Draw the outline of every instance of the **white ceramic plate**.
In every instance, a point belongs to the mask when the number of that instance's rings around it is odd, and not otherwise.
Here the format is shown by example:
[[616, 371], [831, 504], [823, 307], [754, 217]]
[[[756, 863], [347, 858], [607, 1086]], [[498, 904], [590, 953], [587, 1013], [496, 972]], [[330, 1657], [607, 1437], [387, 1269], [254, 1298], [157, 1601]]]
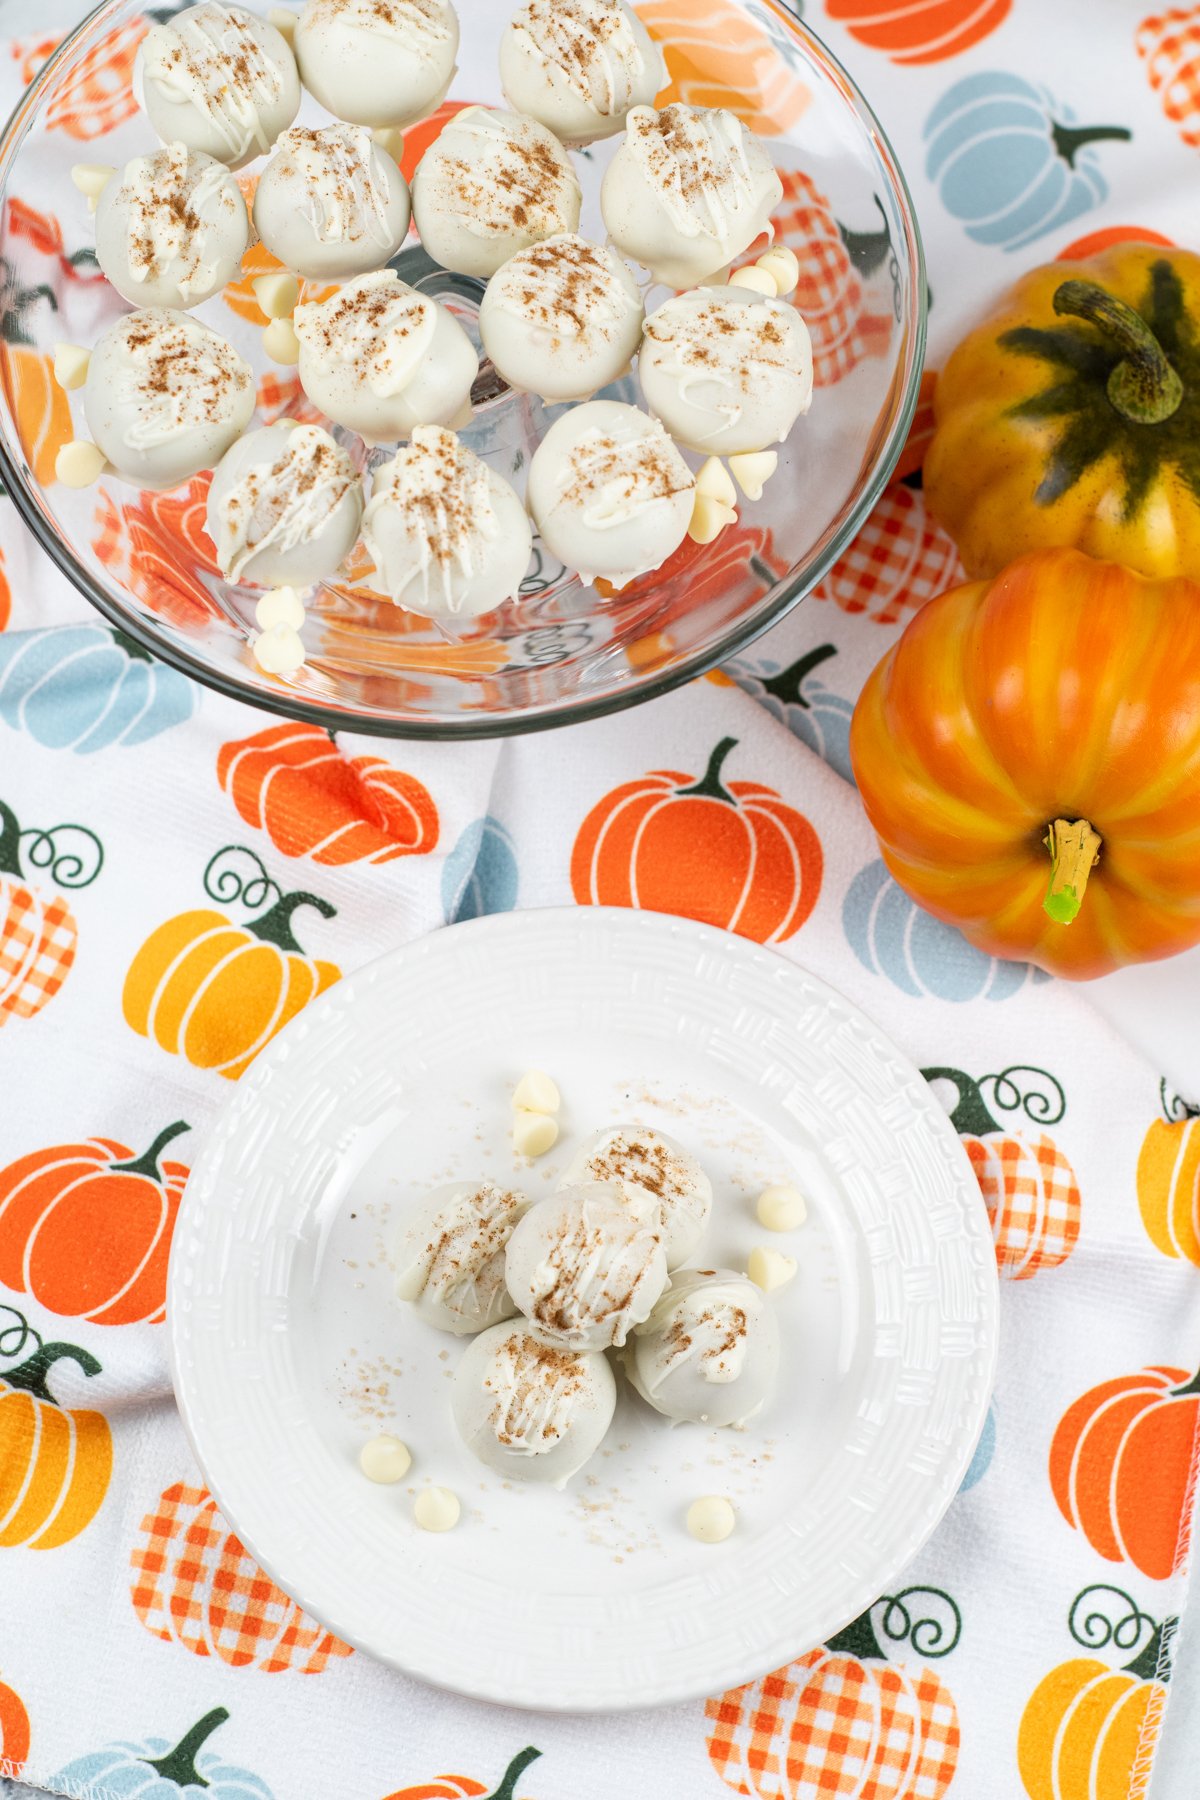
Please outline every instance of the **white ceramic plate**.
[[[985, 1415], [997, 1344], [997, 1285], [992, 1240], [978, 1187], [955, 1133], [918, 1073], [872, 1024], [826, 985], [768, 950], [687, 921], [631, 911], [574, 909], [503, 915], [440, 931], [350, 976], [300, 1015], [244, 1076], [195, 1166], [174, 1236], [168, 1314], [176, 1393], [195, 1452], [222, 1510], [271, 1577], [337, 1635], [395, 1667], [471, 1696], [537, 1708], [603, 1710], [699, 1697], [755, 1677], [825, 1639], [886, 1589], [932, 1531], [964, 1474]], [[777, 1296], [785, 1351], [780, 1389], [744, 1432], [668, 1426], [625, 1389], [603, 1450], [563, 1493], [493, 1478], [455, 1441], [449, 1381], [463, 1342], [425, 1327], [391, 1297], [388, 1246], [412, 1197], [429, 1184], [478, 1171], [544, 1195], [583, 1133], [626, 1118], [668, 1130], [704, 1160], [718, 1195], [704, 1261], [741, 1267], [762, 1232], [752, 1202], [765, 1183], [790, 1178], [811, 1198], [807, 1225], [778, 1244], [799, 1259], [799, 1277]], [[563, 1091], [562, 1138], [550, 1156], [523, 1170], [507, 1142], [511, 1086], [529, 1065], [550, 1069]], [[399, 1433], [415, 1452], [407, 1482], [376, 1488], [356, 1468], [359, 1445], [381, 1428]], [[739, 1528], [722, 1546], [698, 1545], [682, 1528], [687, 1503], [704, 1492], [730, 1496]], [[458, 1529], [432, 1537], [412, 1524], [412, 1496], [428, 1481], [454, 1487], [464, 1504]]]

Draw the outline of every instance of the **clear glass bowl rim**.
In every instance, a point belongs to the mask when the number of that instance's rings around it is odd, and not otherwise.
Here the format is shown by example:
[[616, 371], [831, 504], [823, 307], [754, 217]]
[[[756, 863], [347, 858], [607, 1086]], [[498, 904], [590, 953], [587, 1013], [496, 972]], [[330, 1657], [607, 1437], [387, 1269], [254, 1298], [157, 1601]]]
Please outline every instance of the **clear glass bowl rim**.
[[[703, 650], [657, 674], [652, 672], [609, 694], [501, 719], [463, 718], [454, 722], [391, 718], [343, 710], [334, 703], [309, 701], [285, 689], [277, 695], [241, 684], [157, 629], [143, 614], [124, 610], [96, 585], [48, 524], [25, 478], [0, 438], [0, 477], [21, 518], [42, 549], [85, 599], [113, 625], [154, 657], [219, 694], [276, 715], [365, 736], [434, 741], [499, 738], [588, 722], [662, 696], [708, 672], [763, 634], [811, 592], [858, 533], [884, 489], [901, 452], [917, 407], [927, 336], [927, 289], [924, 249], [912, 195], [886, 131], [851, 76], [819, 37], [788, 7], [792, 28], [811, 42], [816, 60], [829, 66], [874, 143], [898, 196], [909, 258], [912, 323], [906, 387], [874, 469], [843, 524], [820, 557], [790, 578], [763, 608], [734, 626]], [[53, 53], [19, 101], [0, 133], [0, 194], [4, 191], [14, 156], [37, 117], [40, 98], [81, 35], [124, 0], [99, 0]]]

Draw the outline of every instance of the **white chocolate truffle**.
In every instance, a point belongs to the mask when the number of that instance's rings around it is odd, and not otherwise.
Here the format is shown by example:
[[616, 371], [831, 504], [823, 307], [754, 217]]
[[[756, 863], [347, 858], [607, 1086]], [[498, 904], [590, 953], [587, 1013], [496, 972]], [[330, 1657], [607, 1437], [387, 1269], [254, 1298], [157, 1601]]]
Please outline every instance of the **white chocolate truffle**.
[[511, 105], [546, 125], [563, 142], [579, 146], [614, 135], [622, 129], [632, 106], [650, 105], [669, 80], [662, 55], [639, 17], [623, 0], [528, 0], [519, 8], [500, 41], [500, 69], [502, 88]]
[[308, 0], [296, 22], [294, 47], [304, 85], [324, 107], [344, 121], [374, 127], [404, 127], [433, 112], [447, 93], [455, 71], [459, 37], [458, 19], [448, 0]]
[[192, 308], [221, 290], [238, 275], [249, 238], [249, 221], [239, 185], [226, 167], [209, 156], [176, 142], [130, 161], [119, 176], [108, 182], [100, 197], [96, 217], [96, 254], [102, 271], [124, 299], [136, 307]]
[[662, 1233], [668, 1269], [678, 1268], [696, 1251], [704, 1235], [712, 1205], [712, 1184], [697, 1160], [674, 1139], [648, 1128], [630, 1125], [602, 1130], [582, 1146], [568, 1165], [559, 1186], [596, 1182], [614, 1185], [637, 1215], [656, 1224]]
[[573, 234], [557, 235], [510, 258], [488, 283], [479, 311], [479, 327], [484, 349], [501, 375], [515, 388], [532, 392], [551, 402], [585, 399], [623, 374], [638, 346], [644, 314], [641, 292], [628, 266], [613, 251]]
[[356, 541], [363, 507], [362, 484], [349, 456], [326, 431], [316, 426], [282, 421], [245, 435], [226, 452], [215, 472], [207, 501], [207, 532], [216, 545], [218, 567], [228, 579], [266, 586], [308, 587], [334, 574]]
[[674, 1422], [691, 1421], [718, 1427], [743, 1423], [759, 1411], [773, 1389], [779, 1364], [779, 1337], [776, 1319], [760, 1288], [745, 1276], [728, 1271], [682, 1270], [646, 1320], [637, 1326], [626, 1354], [626, 1369], [633, 1386], [653, 1408]]
[[317, 130], [294, 126], [282, 134], [258, 182], [254, 200], [254, 223], [267, 250], [298, 275], [315, 280], [340, 280], [382, 268], [402, 246], [409, 226], [410, 204], [408, 186], [394, 159], [375, 143], [366, 127], [336, 123]]
[[667, 1283], [666, 1256], [657, 1224], [638, 1218], [614, 1186], [589, 1184], [561, 1190], [527, 1212], [510, 1239], [506, 1257], [506, 1282], [518, 1309], [550, 1340], [574, 1349], [599, 1350], [622, 1345], [631, 1329], [647, 1318]]
[[505, 1286], [505, 1250], [514, 1228], [531, 1203], [523, 1193], [484, 1182], [452, 1182], [423, 1197], [406, 1218], [397, 1248], [395, 1292], [400, 1299], [412, 1302], [418, 1316], [432, 1326], [462, 1336], [478, 1333], [517, 1313]]
[[412, 192], [414, 221], [426, 252], [445, 268], [473, 277], [489, 278], [515, 253], [556, 234], [576, 230], [583, 196], [569, 157], [551, 133], [535, 121], [513, 113], [472, 106], [454, 115], [425, 152], [414, 174]]
[[533, 540], [528, 516], [515, 490], [447, 429], [417, 426], [410, 443], [373, 473], [371, 498], [362, 519], [362, 536], [375, 566], [374, 585], [401, 606], [422, 616], [446, 619], [477, 617], [514, 596], [528, 569]]
[[297, 114], [301, 86], [293, 51], [279, 31], [262, 18], [241, 7], [204, 0], [202, 4], [185, 7], [167, 23], [153, 24], [138, 50], [137, 74], [150, 124], [165, 143], [181, 142], [235, 169], [268, 150]]
[[618, 248], [651, 271], [656, 279], [678, 289], [688, 287], [716, 276], [767, 230], [771, 213], [782, 197], [782, 184], [765, 148], [733, 113], [724, 109], [697, 109], [676, 102], [659, 111], [636, 106], [629, 115], [625, 139], [607, 169], [602, 185], [601, 207], [607, 229]]
[[592, 401], [567, 411], [551, 427], [530, 462], [527, 504], [550, 552], [585, 581], [601, 575], [619, 589], [637, 576], [658, 568], [683, 540], [691, 520], [695, 478], [660, 423], [636, 407], [611, 401]]
[[813, 380], [812, 348], [808, 330], [796, 309], [787, 302], [742, 287], [720, 286], [698, 288], [669, 299], [646, 319], [638, 370], [645, 402], [679, 444], [718, 456], [753, 452], [786, 439], [798, 417], [810, 409]]
[[305, 392], [320, 411], [373, 445], [408, 437], [416, 425], [453, 423], [467, 410], [479, 360], [468, 336], [446, 308], [413, 289], [388, 270], [357, 277], [324, 300], [298, 306], [292, 321], [299, 344], [299, 377]]
[[560, 1488], [586, 1463], [605, 1437], [615, 1409], [616, 1386], [612, 1371], [603, 1355], [553, 1344], [522, 1320], [500, 1324], [473, 1341], [455, 1371], [452, 1398], [453, 1417], [465, 1445], [480, 1461], [498, 1473], [520, 1480], [551, 1483]]
[[142, 489], [167, 490], [214, 466], [249, 423], [256, 402], [253, 371], [225, 340], [184, 311], [150, 309], [124, 315], [105, 333], [93, 350], [84, 389], [84, 410], [93, 439], [119, 474]]

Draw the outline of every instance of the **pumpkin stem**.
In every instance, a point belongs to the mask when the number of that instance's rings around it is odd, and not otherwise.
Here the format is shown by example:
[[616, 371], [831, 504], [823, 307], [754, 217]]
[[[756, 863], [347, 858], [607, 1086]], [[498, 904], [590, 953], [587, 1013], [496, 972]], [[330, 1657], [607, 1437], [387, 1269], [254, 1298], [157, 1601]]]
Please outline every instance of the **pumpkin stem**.
[[132, 638], [118, 628], [111, 626], [109, 628], [115, 645], [122, 649], [130, 659], [150, 663], [154, 661], [152, 655]]
[[1069, 279], [1057, 288], [1052, 299], [1055, 312], [1078, 317], [1094, 324], [1113, 345], [1123, 353], [1109, 373], [1106, 390], [1110, 404], [1128, 422], [1147, 425], [1162, 423], [1177, 411], [1183, 396], [1183, 382], [1144, 319], [1132, 307], [1095, 283]]
[[283, 896], [265, 913], [256, 920], [249, 922], [246, 929], [262, 941], [272, 943], [285, 952], [304, 954], [291, 929], [291, 917], [300, 906], [312, 906], [326, 919], [336, 916], [336, 908], [323, 899], [305, 892], [296, 892]]
[[935, 1066], [921, 1069], [920, 1073], [926, 1081], [947, 1080], [956, 1087], [957, 1102], [950, 1114], [950, 1122], [961, 1135], [982, 1136], [999, 1131], [1000, 1127], [986, 1105], [980, 1085], [969, 1074], [951, 1067]]
[[516, 1783], [532, 1762], [540, 1757], [541, 1752], [532, 1746], [528, 1746], [516, 1755], [510, 1763], [499, 1785], [488, 1800], [514, 1800]]
[[869, 275], [882, 266], [892, 246], [886, 211], [878, 195], [873, 195], [874, 203], [882, 222], [882, 228], [874, 232], [855, 232], [836, 220], [839, 235], [851, 260], [862, 274]]
[[844, 1654], [860, 1660], [886, 1660], [886, 1654], [880, 1645], [878, 1637], [871, 1620], [870, 1606], [856, 1619], [826, 1641], [826, 1649], [835, 1654]]
[[101, 1372], [101, 1365], [86, 1349], [61, 1342], [53, 1342], [43, 1345], [23, 1363], [14, 1369], [2, 1371], [0, 1378], [8, 1387], [27, 1391], [36, 1398], [54, 1405], [59, 1404], [47, 1386], [47, 1375], [54, 1364], [65, 1359], [74, 1360], [86, 1376], [91, 1377]]
[[0, 800], [0, 874], [21, 878], [20, 849], [21, 829], [15, 814], [4, 802]]
[[1102, 839], [1087, 820], [1070, 821], [1060, 818], [1050, 824], [1043, 842], [1050, 853], [1052, 864], [1050, 884], [1043, 903], [1044, 911], [1056, 923], [1068, 925], [1076, 918], [1082, 904], [1091, 870], [1099, 861]]
[[174, 1782], [181, 1790], [188, 1786], [207, 1787], [212, 1785], [196, 1771], [195, 1756], [204, 1743], [230, 1716], [226, 1707], [218, 1706], [201, 1718], [170, 1752], [158, 1759], [139, 1758], [167, 1781]]
[[182, 1121], [177, 1121], [163, 1130], [145, 1152], [136, 1159], [110, 1165], [110, 1172], [120, 1172], [143, 1176], [154, 1181], [161, 1181], [162, 1177], [159, 1165], [159, 1158], [166, 1145], [179, 1135], [190, 1130], [189, 1123]]
[[1157, 1625], [1146, 1645], [1133, 1661], [1124, 1666], [1124, 1671], [1147, 1681], [1165, 1681], [1169, 1678], [1173, 1639], [1179, 1623], [1177, 1617], [1168, 1617]]
[[794, 705], [807, 710], [811, 704], [802, 691], [802, 684], [809, 674], [831, 657], [837, 654], [836, 647], [830, 643], [815, 648], [778, 674], [761, 682], [762, 690], [786, 705]]
[[1110, 140], [1115, 141], [1128, 141], [1132, 135], [1129, 129], [1117, 126], [1072, 127], [1053, 122], [1051, 129], [1051, 135], [1057, 153], [1071, 168], [1075, 167], [1075, 158], [1079, 150], [1088, 143]]
[[[1200, 1394], [1200, 1370], [1188, 1383], [1172, 1391], [1172, 1398], [1178, 1398]], [[6, 1375], [5, 1379], [12, 1379]]]
[[736, 807], [737, 800], [723, 785], [720, 778], [721, 769], [730, 752], [736, 747], [738, 740], [731, 737], [721, 740], [712, 753], [703, 777], [693, 785], [677, 790], [677, 797], [708, 797], [720, 800]]

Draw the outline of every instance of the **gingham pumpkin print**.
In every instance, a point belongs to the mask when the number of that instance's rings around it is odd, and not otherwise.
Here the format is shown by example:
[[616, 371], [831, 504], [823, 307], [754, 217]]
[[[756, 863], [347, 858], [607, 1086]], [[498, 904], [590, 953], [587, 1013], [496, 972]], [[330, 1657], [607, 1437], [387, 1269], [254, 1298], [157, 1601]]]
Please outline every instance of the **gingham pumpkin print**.
[[133, 91], [133, 71], [137, 50], [148, 29], [148, 21], [141, 16], [114, 28], [83, 57], [66, 81], [59, 86], [45, 116], [46, 129], [52, 131], [58, 130], [84, 143], [104, 137], [136, 114], [139, 106]]
[[1200, 148], [1200, 5], [1157, 12], [1142, 20], [1136, 31], [1135, 42], [1151, 86], [1158, 95], [1165, 117], [1176, 127], [1184, 144]]
[[0, 1028], [13, 1020], [30, 1019], [54, 998], [67, 978], [75, 957], [78, 925], [59, 888], [80, 888], [89, 885], [101, 871], [104, 853], [98, 838], [85, 827], [70, 824], [23, 829], [11, 807], [0, 799]]
[[883, 627], [904, 624], [926, 601], [967, 579], [952, 541], [928, 515], [922, 493], [901, 483], [888, 486], [859, 534], [814, 589], [811, 599], [830, 602], [847, 614], [860, 615]]
[[139, 1539], [130, 1555], [132, 1607], [144, 1627], [157, 1638], [236, 1669], [252, 1667], [264, 1673], [320, 1674], [332, 1660], [349, 1656], [353, 1651], [312, 1619], [269, 1580], [228, 1527], [207, 1490], [180, 1481], [167, 1488], [142, 1521]]

